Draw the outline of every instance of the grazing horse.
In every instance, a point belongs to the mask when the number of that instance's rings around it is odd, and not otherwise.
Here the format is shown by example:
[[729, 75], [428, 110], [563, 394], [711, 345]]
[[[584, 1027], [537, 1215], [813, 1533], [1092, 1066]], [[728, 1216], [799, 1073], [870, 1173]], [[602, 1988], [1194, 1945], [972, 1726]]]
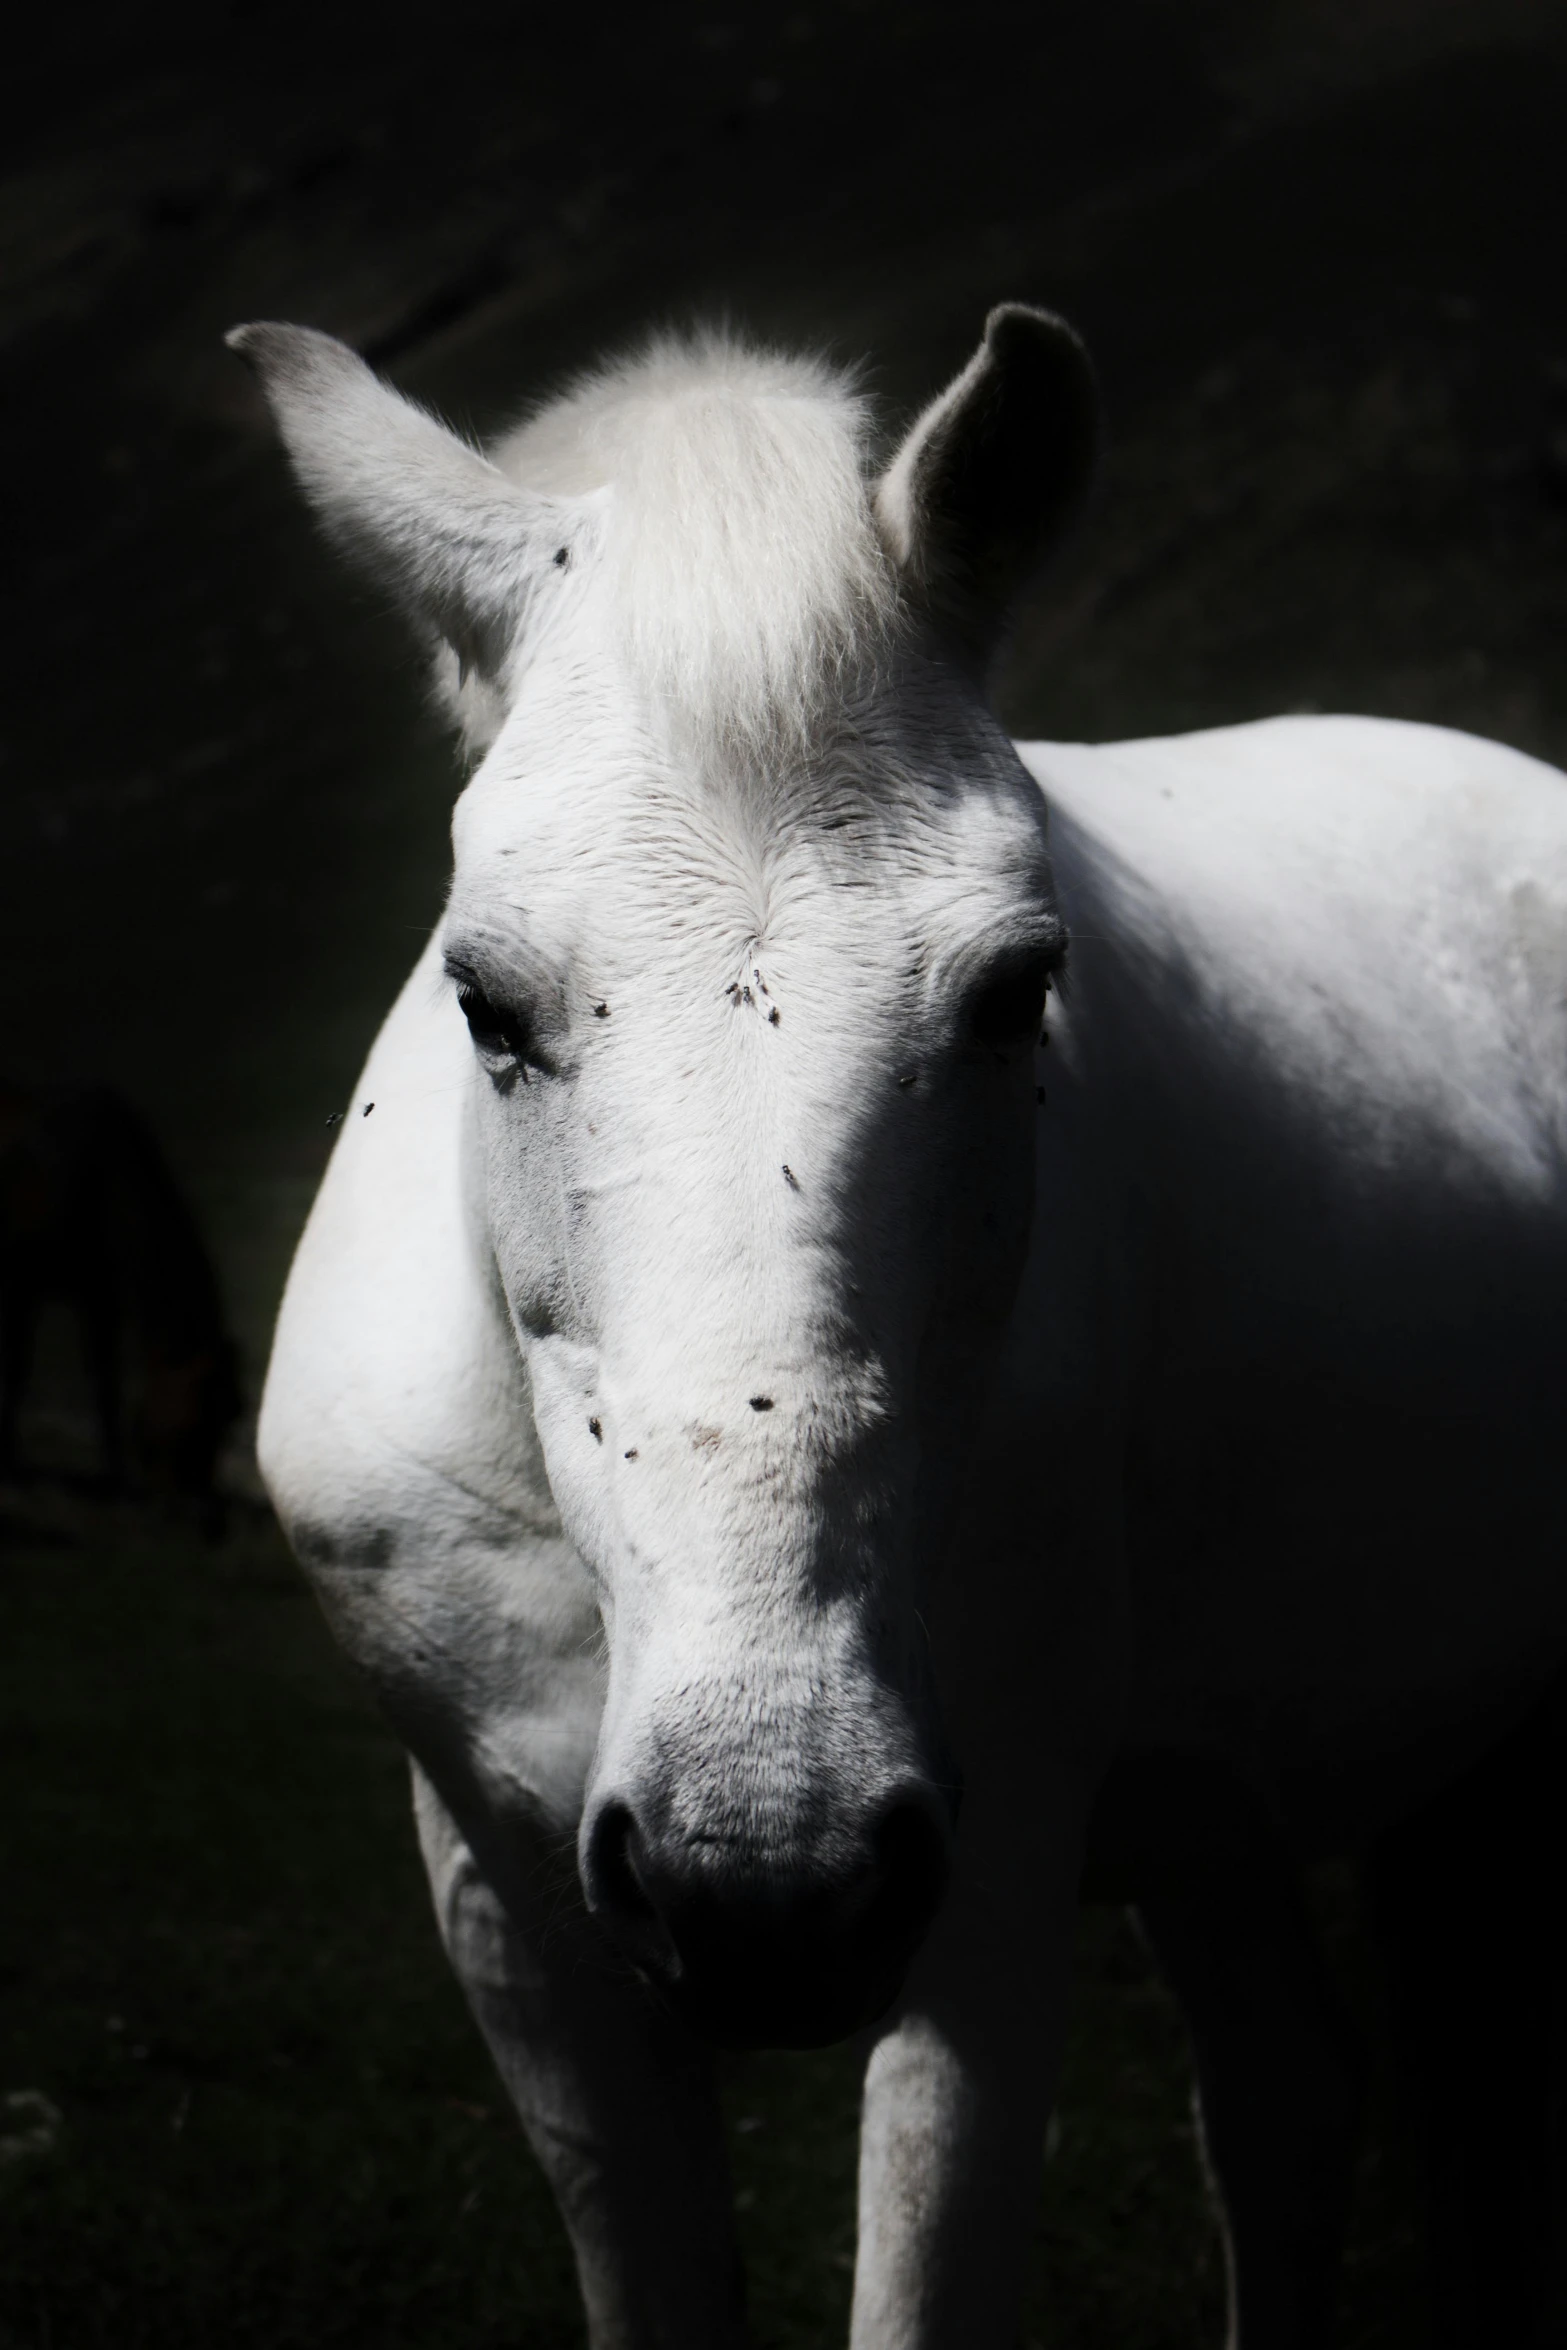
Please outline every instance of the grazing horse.
[[289, 1277], [260, 1423], [262, 1469], [298, 1556], [412, 1756], [418, 1826], [445, 1944], [566, 2218], [596, 2350], [739, 2345], [745, 2324], [709, 2047], [867, 2037], [853, 2350], [998, 2350], [1012, 2341], [1083, 1876], [1132, 1895], [1189, 2011], [1247, 2350], [1324, 2339], [1355, 2084], [1286, 1887], [1293, 1856], [1395, 1834], [1524, 1722], [1567, 1650], [1559, 1482], [1567, 1024], [1567, 786], [1530, 758], [1450, 732], [1352, 719], [1294, 719], [1108, 748], [1008, 742], [983, 686], [1011, 602], [1077, 503], [1093, 459], [1096, 399], [1081, 345], [1056, 318], [1009, 306], [878, 474], [860, 398], [827, 368], [716, 338], [664, 341], [579, 383], [483, 456], [315, 331], [269, 324], [235, 330], [325, 526], [406, 602], [478, 765], [456, 806], [450, 903], [377, 1041]]
[[103, 1084], [41, 1090], [0, 1082], [0, 1474], [17, 1466], [18, 1422], [29, 1378], [39, 1314], [50, 1300], [68, 1303], [76, 1319], [106, 1482], [117, 1489], [125, 1479], [124, 1339], [132, 1340], [136, 1381], [132, 1431], [137, 1462], [153, 1491], [193, 1503], [210, 1533], [221, 1531], [223, 1510], [212, 1483], [217, 1457], [243, 1402], [215, 1272], [188, 1204], [147, 1122], [121, 1093]]

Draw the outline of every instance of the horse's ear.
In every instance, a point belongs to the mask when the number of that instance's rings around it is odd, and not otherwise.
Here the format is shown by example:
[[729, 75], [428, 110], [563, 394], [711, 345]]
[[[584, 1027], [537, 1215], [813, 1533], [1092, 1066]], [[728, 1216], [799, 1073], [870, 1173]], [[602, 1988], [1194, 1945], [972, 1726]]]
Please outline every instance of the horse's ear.
[[992, 651], [1015, 598], [1083, 496], [1092, 473], [1098, 437], [1098, 400], [1093, 370], [1081, 341], [1063, 319], [1019, 304], [991, 310], [980, 347], [962, 373], [916, 420], [876, 489], [876, 511], [889, 548], [913, 590], [972, 655], [982, 660]]
[[334, 537], [396, 593], [415, 619], [451, 644], [461, 665], [496, 679], [515, 638], [531, 594], [570, 526], [563, 502], [528, 494], [424, 411], [382, 383], [353, 351], [327, 334], [293, 325], [257, 322], [231, 330], [225, 340], [257, 374], [306, 496]]

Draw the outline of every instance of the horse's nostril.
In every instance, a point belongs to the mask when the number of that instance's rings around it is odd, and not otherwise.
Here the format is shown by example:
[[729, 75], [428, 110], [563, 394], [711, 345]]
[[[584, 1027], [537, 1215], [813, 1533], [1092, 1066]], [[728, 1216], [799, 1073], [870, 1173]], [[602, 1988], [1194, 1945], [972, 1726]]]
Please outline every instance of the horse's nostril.
[[937, 1911], [946, 1888], [950, 1826], [934, 1790], [906, 1781], [860, 1818], [851, 1865], [806, 1844], [786, 1863], [710, 1833], [659, 1837], [625, 1795], [610, 1795], [591, 1810], [581, 1849], [581, 1873], [589, 1908], [636, 1969], [712, 2037], [736, 2045], [819, 2045], [857, 2028], [890, 2003], [910, 1955]]
[[590, 1833], [585, 1880], [591, 1908], [607, 1915], [616, 1925], [657, 1925], [659, 1915], [643, 1884], [639, 1870], [640, 1842], [635, 1816], [626, 1804], [612, 1801], [603, 1807]]

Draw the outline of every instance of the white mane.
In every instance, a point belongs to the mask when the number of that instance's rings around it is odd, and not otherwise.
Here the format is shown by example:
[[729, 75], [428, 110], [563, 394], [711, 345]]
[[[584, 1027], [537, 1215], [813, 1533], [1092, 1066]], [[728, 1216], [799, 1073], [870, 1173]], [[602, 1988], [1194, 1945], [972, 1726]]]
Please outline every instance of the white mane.
[[497, 444], [491, 458], [512, 480], [541, 493], [568, 496], [609, 489], [601, 557], [621, 637], [651, 698], [684, 737], [758, 746], [804, 735], [836, 683], [883, 641], [898, 609], [894, 572], [874, 523], [869, 491], [869, 415], [850, 378], [821, 361], [750, 347], [724, 331], [664, 336], [582, 378]]

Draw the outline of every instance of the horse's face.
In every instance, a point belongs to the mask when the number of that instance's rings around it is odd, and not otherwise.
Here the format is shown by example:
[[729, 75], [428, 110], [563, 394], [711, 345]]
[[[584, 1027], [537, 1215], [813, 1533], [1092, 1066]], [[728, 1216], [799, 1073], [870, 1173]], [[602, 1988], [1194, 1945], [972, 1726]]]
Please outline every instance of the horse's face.
[[[563, 1522], [597, 1582], [607, 1645], [607, 1695], [578, 1849], [589, 1906], [696, 2023], [724, 2040], [810, 2043], [840, 2035], [884, 2008], [942, 1894], [957, 1788], [937, 1723], [919, 1595], [948, 1508], [950, 1472], [1022, 1270], [1032, 1189], [1035, 1043], [1048, 976], [1061, 953], [1038, 794], [967, 678], [977, 610], [1009, 589], [1019, 559], [928, 543], [942, 525], [954, 433], [952, 394], [916, 430], [882, 489], [881, 528], [900, 608], [874, 644], [842, 650], [806, 729], [737, 727], [649, 692], [612, 612], [614, 486], [574, 508], [549, 503], [550, 576], [529, 578], [526, 657], [493, 661], [505, 721], [455, 815], [455, 880], [443, 940], [455, 1006], [471, 1030], [484, 1217], [531, 1384], [538, 1429]], [[963, 378], [994, 443], [1005, 415], [1004, 335]], [[1032, 363], [1050, 331], [1016, 329]], [[1057, 334], [1049, 357], [1068, 373], [1079, 362]]]
[[887, 740], [903, 709], [843, 750], [840, 780], [770, 794], [761, 806], [668, 771], [651, 741], [611, 746], [591, 723], [594, 686], [575, 661], [539, 678], [459, 809], [446, 964], [473, 1035], [489, 1229], [531, 1380], [551, 1481], [569, 1530], [598, 1579], [608, 1650], [608, 1698], [580, 1845], [586, 1890], [648, 1966], [712, 2012], [739, 1993], [780, 2031], [822, 2036], [879, 2000], [939, 1895], [954, 1789], [932, 1719], [918, 1603], [921, 1546], [939, 1515], [931, 1483], [1012, 1296], [1027, 1236], [1035, 1111], [1033, 1057], [1047, 975], [1060, 950], [1036, 791], [995, 729], [972, 709]]

